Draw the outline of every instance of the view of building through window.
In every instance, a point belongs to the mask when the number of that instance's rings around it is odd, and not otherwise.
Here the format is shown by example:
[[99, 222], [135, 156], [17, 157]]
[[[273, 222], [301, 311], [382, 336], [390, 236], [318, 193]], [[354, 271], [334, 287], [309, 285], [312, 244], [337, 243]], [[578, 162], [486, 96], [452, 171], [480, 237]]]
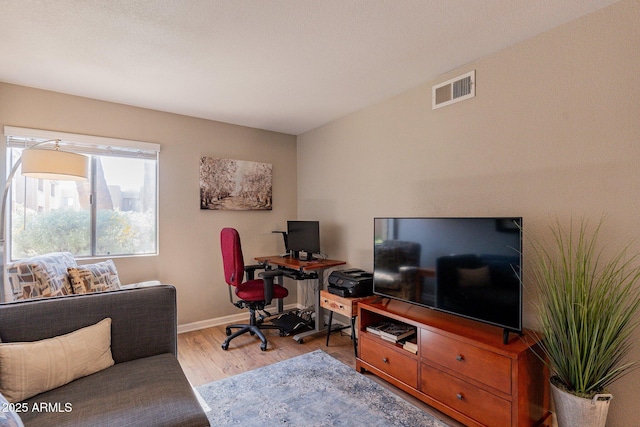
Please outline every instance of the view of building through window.
[[[12, 187], [11, 202], [10, 232], [11, 260], [52, 252], [67, 251], [79, 257], [130, 255], [157, 253], [157, 159], [101, 155], [91, 156], [91, 174], [89, 180], [80, 182], [33, 179], [16, 174]], [[17, 159], [22, 150], [18, 148], [9, 148], [11, 158]]]

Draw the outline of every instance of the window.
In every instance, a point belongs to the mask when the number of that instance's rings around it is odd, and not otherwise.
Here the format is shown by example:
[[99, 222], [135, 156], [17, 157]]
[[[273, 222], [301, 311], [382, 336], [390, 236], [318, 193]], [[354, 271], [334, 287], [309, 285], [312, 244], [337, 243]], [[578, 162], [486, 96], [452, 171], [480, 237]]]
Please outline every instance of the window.
[[7, 238], [11, 260], [57, 251], [68, 251], [79, 257], [125, 256], [154, 254], [158, 252], [157, 238], [158, 145], [154, 144], [17, 128], [4, 127], [7, 138], [7, 159], [10, 166], [17, 162], [23, 150], [39, 142], [54, 139], [62, 139], [61, 149], [80, 153], [90, 156], [90, 178], [85, 181], [60, 181], [26, 178], [16, 172], [11, 188], [9, 218]]

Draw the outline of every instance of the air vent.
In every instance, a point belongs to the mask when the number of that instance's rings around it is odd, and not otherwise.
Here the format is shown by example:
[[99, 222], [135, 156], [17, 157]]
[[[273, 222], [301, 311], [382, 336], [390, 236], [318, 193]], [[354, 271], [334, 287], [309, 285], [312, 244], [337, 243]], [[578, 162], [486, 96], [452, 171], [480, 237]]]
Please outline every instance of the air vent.
[[432, 109], [443, 107], [475, 96], [475, 70], [434, 86], [432, 88]]

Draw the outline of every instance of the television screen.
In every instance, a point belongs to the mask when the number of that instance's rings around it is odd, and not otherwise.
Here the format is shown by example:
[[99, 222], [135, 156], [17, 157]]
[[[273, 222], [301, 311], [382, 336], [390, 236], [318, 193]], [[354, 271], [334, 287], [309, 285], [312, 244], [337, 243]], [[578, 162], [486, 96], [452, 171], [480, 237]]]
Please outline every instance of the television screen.
[[296, 253], [303, 251], [311, 254], [320, 252], [319, 221], [287, 221], [287, 250]]
[[520, 277], [522, 245], [521, 228], [522, 218], [374, 218], [374, 294], [401, 300], [502, 327], [509, 331], [522, 332], [522, 286]]

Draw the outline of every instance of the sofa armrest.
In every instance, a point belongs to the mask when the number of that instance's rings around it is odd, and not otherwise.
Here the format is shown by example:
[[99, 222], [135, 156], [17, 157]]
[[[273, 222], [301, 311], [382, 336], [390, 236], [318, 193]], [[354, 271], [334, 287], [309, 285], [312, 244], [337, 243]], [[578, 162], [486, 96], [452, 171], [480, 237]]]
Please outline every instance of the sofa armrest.
[[162, 284], [160, 281], [154, 280], [150, 280], [152, 281], [135, 282], [137, 283], [122, 284], [120, 285], [120, 289], [131, 289], [144, 287], [155, 286]]
[[164, 353], [172, 353], [177, 356], [177, 326], [176, 289], [170, 285], [155, 286], [98, 293], [22, 301], [0, 304], [0, 341], [5, 342], [30, 342], [62, 335], [96, 323], [108, 317], [112, 318], [112, 355], [116, 363], [123, 362]]

